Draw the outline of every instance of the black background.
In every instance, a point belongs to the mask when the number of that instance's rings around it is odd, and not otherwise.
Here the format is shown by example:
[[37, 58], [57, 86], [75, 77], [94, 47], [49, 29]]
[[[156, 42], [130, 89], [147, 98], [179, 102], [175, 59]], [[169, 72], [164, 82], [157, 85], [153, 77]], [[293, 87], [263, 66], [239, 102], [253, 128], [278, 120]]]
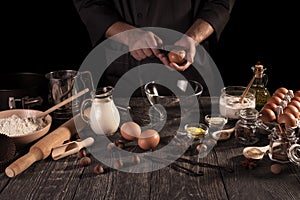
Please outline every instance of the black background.
[[[214, 59], [221, 72], [225, 85], [247, 85], [251, 78], [252, 74], [251, 68], [257, 61], [261, 61], [263, 65], [267, 68], [267, 73], [269, 77], [268, 88], [272, 92], [279, 87], [284, 87], [295, 90], [300, 89], [299, 84], [299, 73], [297, 69], [299, 56], [298, 54], [299, 34], [298, 27], [299, 12], [293, 0], [282, 1], [266, 0], [237, 0], [233, 9], [231, 18], [220, 40], [217, 51], [217, 55]], [[10, 1], [2, 4], [1, 25], [1, 45], [2, 71], [22, 71], [44, 73], [58, 69], [78, 69], [81, 63], [91, 50], [91, 46], [87, 32], [78, 15], [71, 0], [54, 0], [50, 1]]]

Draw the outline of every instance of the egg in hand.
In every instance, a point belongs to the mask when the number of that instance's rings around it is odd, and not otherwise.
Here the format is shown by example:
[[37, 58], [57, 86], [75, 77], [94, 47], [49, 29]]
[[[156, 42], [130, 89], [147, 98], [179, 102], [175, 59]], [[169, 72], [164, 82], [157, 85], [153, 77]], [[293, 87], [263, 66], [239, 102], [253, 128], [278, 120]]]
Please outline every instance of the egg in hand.
[[186, 61], [185, 56], [186, 58], [186, 54], [185, 50], [177, 50], [175, 51], [170, 51], [168, 54], [168, 58], [170, 62], [173, 62], [179, 65], [183, 64]]

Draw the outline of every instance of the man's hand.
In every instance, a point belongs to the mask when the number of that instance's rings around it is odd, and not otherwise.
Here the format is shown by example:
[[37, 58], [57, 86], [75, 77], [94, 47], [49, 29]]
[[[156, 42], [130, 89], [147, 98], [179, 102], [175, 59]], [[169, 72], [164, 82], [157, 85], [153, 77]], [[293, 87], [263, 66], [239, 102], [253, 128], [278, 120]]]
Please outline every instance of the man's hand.
[[110, 27], [109, 27], [106, 33], [107, 38], [111, 37], [115, 40], [119, 42], [128, 46], [130, 53], [136, 60], [140, 61], [148, 57], [152, 57], [155, 56], [161, 59], [164, 64], [166, 65], [168, 64], [168, 60], [166, 58], [160, 51], [157, 47], [161, 45], [163, 43], [161, 39], [151, 31], [145, 31], [123, 22], [117, 22]]
[[186, 50], [186, 58], [185, 56], [186, 61], [181, 65], [176, 64], [175, 62], [171, 62], [168, 64], [171, 68], [179, 71], [183, 71], [187, 69], [194, 61], [194, 59], [196, 52], [196, 42], [191, 38], [185, 35], [183, 37], [174, 43], [174, 45], [178, 46], [182, 46], [184, 50], [185, 48]]
[[137, 29], [128, 34], [128, 44], [129, 50], [131, 54], [136, 60], [140, 61], [148, 57], [155, 57], [153, 56], [159, 57], [157, 56], [161, 53], [160, 51], [157, 47], [161, 45], [162, 44], [162, 40], [156, 35], [153, 32], [141, 30], [142, 29]]

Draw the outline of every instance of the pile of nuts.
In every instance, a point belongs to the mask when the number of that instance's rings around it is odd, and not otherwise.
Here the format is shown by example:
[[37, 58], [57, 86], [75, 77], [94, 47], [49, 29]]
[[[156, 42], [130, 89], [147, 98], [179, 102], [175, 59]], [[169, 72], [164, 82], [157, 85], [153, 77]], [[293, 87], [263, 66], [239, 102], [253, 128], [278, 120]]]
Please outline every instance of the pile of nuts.
[[257, 160], [253, 159], [244, 158], [240, 163], [241, 166], [247, 169], [250, 169], [251, 170], [255, 168], [256, 166], [257, 168]]
[[[115, 141], [108, 144], [107, 146], [107, 150], [112, 153], [114, 154], [114, 153], [118, 155], [119, 156], [117, 160], [116, 158], [113, 163], [113, 168], [118, 169], [122, 168], [124, 165], [124, 164], [120, 155], [121, 154], [118, 154], [119, 149], [117, 148], [124, 149], [126, 148], [126, 141], [125, 141], [122, 139], [116, 139]], [[140, 163], [141, 161], [140, 157], [137, 154], [133, 154], [130, 162], [131, 166], [132, 164], [136, 165]], [[134, 152], [137, 147], [136, 145], [134, 148], [129, 151]], [[128, 164], [130, 163], [125, 163]]]
[[291, 90], [289, 90], [283, 87], [280, 87], [275, 91], [271, 97], [263, 107], [260, 112], [260, 116], [259, 118], [264, 122], [276, 122], [279, 124], [285, 124], [286, 128], [295, 127], [297, 126], [298, 121], [300, 117], [300, 90], [296, 91], [295, 93]]
[[[82, 148], [77, 154], [77, 156], [80, 160], [79, 159], [79, 164], [81, 167], [85, 167], [91, 165], [92, 163], [92, 159], [88, 156], [91, 155], [87, 152], [86, 148]], [[103, 174], [104, 172], [104, 167], [100, 164], [96, 164], [93, 169], [93, 172], [96, 174]]]

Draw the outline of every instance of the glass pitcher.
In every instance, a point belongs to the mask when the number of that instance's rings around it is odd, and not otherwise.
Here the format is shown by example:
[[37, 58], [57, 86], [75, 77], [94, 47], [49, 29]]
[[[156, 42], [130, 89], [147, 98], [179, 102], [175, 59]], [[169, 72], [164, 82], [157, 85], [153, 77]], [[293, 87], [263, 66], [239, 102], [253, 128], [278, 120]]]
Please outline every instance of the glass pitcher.
[[112, 97], [113, 87], [109, 86], [96, 89], [95, 93], [92, 96], [92, 98], [86, 99], [82, 102], [80, 113], [82, 118], [85, 122], [89, 124], [94, 133], [101, 135], [108, 135], [106, 136], [112, 135], [116, 132], [119, 126], [120, 122], [120, 115], [116, 106], [115, 105]]

